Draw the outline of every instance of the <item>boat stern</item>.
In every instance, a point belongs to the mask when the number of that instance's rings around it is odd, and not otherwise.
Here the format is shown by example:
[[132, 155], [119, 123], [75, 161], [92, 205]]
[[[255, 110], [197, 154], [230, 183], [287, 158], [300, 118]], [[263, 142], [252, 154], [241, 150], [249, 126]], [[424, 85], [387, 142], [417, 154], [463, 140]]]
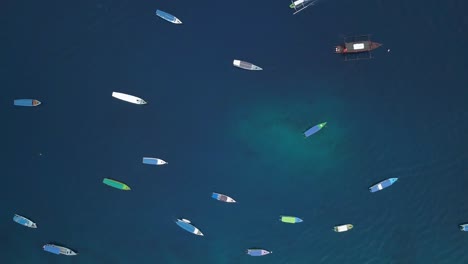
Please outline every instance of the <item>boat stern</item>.
[[336, 53], [340, 54], [345, 53], [345, 48], [342, 46], [335, 46], [335, 53]]

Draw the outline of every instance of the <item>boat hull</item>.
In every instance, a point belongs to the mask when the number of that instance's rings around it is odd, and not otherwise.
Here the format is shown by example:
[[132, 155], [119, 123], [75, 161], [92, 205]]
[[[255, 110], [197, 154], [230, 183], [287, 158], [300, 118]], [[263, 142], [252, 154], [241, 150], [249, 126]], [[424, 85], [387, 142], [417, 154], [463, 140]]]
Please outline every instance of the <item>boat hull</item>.
[[236, 203], [236, 201], [232, 198], [226, 195], [218, 193], [212, 193], [212, 198], [222, 202], [231, 203]]
[[72, 250], [68, 248], [52, 244], [47, 244], [43, 246], [43, 250], [50, 253], [58, 255], [74, 256], [78, 254]]
[[390, 178], [385, 180], [384, 180], [368, 188], [371, 193], [377, 192], [389, 187], [395, 183], [398, 179], [399, 178]]
[[25, 217], [15, 214], [13, 218], [13, 221], [17, 223], [26, 227], [33, 228], [37, 228], [37, 227], [36, 223], [35, 223], [29, 219]]
[[127, 191], [132, 189], [129, 186], [121, 182], [107, 178], [104, 178], [103, 181], [103, 183], [114, 188]]
[[273, 252], [263, 249], [248, 249], [246, 253], [251, 256], [264, 256], [272, 253]]
[[33, 107], [38, 106], [42, 103], [38, 100], [34, 99], [17, 99], [15, 100], [14, 101], [14, 105], [16, 106]]
[[165, 20], [174, 24], [182, 24], [182, 22], [176, 17], [171, 14], [168, 13], [160, 10], [156, 10], [156, 15]]
[[122, 93], [118, 92], [113, 92], [112, 94], [112, 98], [113, 97], [120, 100], [135, 104], [140, 105], [146, 104], [148, 103], [144, 100], [140, 98], [135, 96]]
[[356, 42], [350, 42], [344, 43], [344, 45], [335, 46], [335, 53], [342, 54], [346, 54], [359, 53], [368, 52], [376, 49], [383, 45], [380, 43], [369, 41], [358, 41]]
[[203, 233], [197, 228], [190, 223], [180, 219], [177, 219], [176, 224], [183, 229], [188, 232], [199, 236], [203, 236]]
[[334, 229], [335, 232], [345, 232], [351, 230], [354, 226], [351, 224], [347, 224], [345, 225], [335, 226]]
[[263, 70], [262, 68], [253, 64], [252, 63], [239, 60], [233, 60], [233, 66], [243, 69], [247, 70], [256, 71]]
[[289, 223], [291, 224], [300, 223], [304, 221], [300, 218], [292, 216], [280, 216], [280, 221], [281, 221], [285, 223]]
[[163, 160], [157, 158], [145, 157], [144, 157], [142, 162], [144, 163], [142, 164], [153, 165], [163, 165], [167, 164], [167, 162]]
[[319, 124], [307, 130], [303, 133], [306, 138], [309, 137], [314, 134], [321, 130], [327, 123], [328, 122], [324, 122], [324, 123]]

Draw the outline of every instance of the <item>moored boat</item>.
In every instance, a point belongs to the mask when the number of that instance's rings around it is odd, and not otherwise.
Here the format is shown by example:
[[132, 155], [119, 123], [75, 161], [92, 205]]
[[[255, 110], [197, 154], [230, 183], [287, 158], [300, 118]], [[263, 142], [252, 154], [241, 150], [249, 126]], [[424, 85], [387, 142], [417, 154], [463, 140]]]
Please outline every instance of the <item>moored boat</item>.
[[29, 219], [23, 216], [16, 214], [15, 214], [13, 218], [13, 221], [21, 225], [31, 228], [37, 228], [37, 227], [36, 223], [35, 223]]
[[232, 198], [226, 195], [218, 193], [213, 192], [211, 197], [214, 199], [224, 202], [229, 203], [236, 203], [236, 201]]
[[256, 71], [263, 70], [262, 68], [253, 64], [249, 62], [238, 60], [233, 60], [233, 66], [243, 69], [248, 70]]
[[369, 191], [372, 193], [382, 190], [394, 184], [398, 179], [399, 178], [388, 178], [370, 187], [369, 186]]
[[204, 235], [197, 227], [193, 226], [189, 220], [183, 218], [181, 219], [177, 219], [176, 224], [180, 227], [186, 231], [199, 236], [204, 236]]
[[306, 138], [316, 133], [322, 129], [327, 123], [328, 122], [323, 122], [325, 123], [321, 123], [310, 128], [304, 132], [304, 135]]
[[148, 157], [143, 157], [143, 164], [154, 165], [164, 165], [169, 163], [161, 159]]
[[34, 99], [18, 99], [14, 100], [14, 105], [17, 106], [24, 106], [31, 107], [38, 106], [42, 103], [38, 100]]
[[113, 92], [111, 96], [120, 100], [135, 104], [142, 105], [146, 104], [148, 103], [144, 100], [140, 98], [135, 96], [122, 93], [118, 92]]
[[174, 24], [182, 24], [182, 21], [178, 19], [178, 18], [173, 15], [166, 12], [160, 10], [156, 10], [156, 15], [160, 17], [165, 20]]
[[255, 249], [247, 249], [246, 253], [251, 256], [263, 256], [273, 253], [272, 251], [269, 251], [265, 249], [259, 249], [253, 248]]
[[292, 223], [290, 224], [300, 223], [304, 221], [300, 218], [293, 216], [280, 216], [280, 221], [281, 221], [285, 223]]
[[70, 249], [65, 247], [52, 244], [47, 244], [43, 246], [43, 250], [53, 254], [60, 255], [60, 254], [68, 256], [74, 256], [79, 254]]
[[344, 224], [346, 225], [335, 226], [334, 229], [335, 232], [345, 232], [351, 230], [354, 226], [351, 224]]
[[124, 183], [111, 179], [107, 178], [104, 178], [103, 181], [103, 183], [114, 188], [127, 191], [132, 189], [129, 186]]

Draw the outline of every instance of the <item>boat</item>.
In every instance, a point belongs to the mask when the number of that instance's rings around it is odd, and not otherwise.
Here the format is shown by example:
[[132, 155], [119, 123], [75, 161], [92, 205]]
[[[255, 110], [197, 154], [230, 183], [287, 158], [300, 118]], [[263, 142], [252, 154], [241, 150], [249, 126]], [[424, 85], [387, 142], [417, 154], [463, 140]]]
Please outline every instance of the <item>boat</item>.
[[246, 253], [251, 256], [264, 256], [272, 253], [274, 252], [263, 249], [247, 249]]
[[372, 193], [379, 191], [388, 187], [394, 184], [398, 179], [399, 178], [389, 178], [387, 179], [382, 181], [370, 187], [369, 186], [369, 191]]
[[168, 13], [160, 10], [156, 10], [156, 15], [160, 17], [165, 20], [174, 24], [182, 24], [181, 20], [180, 20], [176, 17], [171, 14]]
[[378, 48], [383, 45], [380, 43], [374, 42], [370, 40], [370, 35], [363, 35], [361, 36], [345, 37], [342, 44], [335, 47], [335, 53], [344, 55], [345, 61], [353, 60], [368, 59], [372, 58], [371, 50], [372, 51]]
[[296, 11], [292, 14], [294, 15], [305, 9], [310, 6], [314, 5], [318, 0], [296, 0], [295, 2], [291, 1], [290, 8], [295, 10]]
[[103, 183], [107, 185], [115, 188], [118, 189], [127, 191], [132, 189], [127, 185], [123, 183], [112, 179], [106, 178], [104, 178], [103, 181]]
[[177, 219], [176, 224], [180, 227], [188, 232], [192, 233], [199, 236], [204, 236], [202, 232], [199, 229], [192, 225], [190, 221], [182, 218], [183, 219]]
[[468, 222], [467, 224], [463, 224], [459, 225], [459, 227], [461, 231], [466, 231], [464, 232], [468, 231]]
[[259, 70], [263, 70], [262, 68], [255, 65], [249, 62], [247, 62], [239, 60], [233, 60], [233, 65], [236, 67], [247, 70], [253, 70], [257, 71]]
[[13, 221], [21, 225], [31, 228], [37, 228], [37, 227], [36, 223], [35, 223], [29, 219], [23, 216], [21, 216], [17, 214], [15, 214], [13, 218]]
[[47, 244], [43, 246], [43, 250], [53, 254], [60, 255], [60, 254], [68, 256], [74, 256], [79, 254], [68, 248], [52, 244]]
[[224, 202], [229, 203], [236, 203], [236, 201], [232, 198], [226, 195], [218, 193], [213, 192], [211, 197], [214, 199]]
[[354, 226], [351, 224], [344, 224], [346, 225], [335, 226], [334, 229], [335, 232], [345, 232], [352, 229]]
[[292, 223], [290, 224], [300, 223], [304, 221], [300, 218], [293, 216], [280, 216], [280, 221], [281, 221], [285, 223]]
[[325, 123], [321, 123], [310, 128], [303, 133], [305, 137], [306, 138], [314, 134], [322, 129], [327, 123], [328, 122], [323, 122]]
[[140, 98], [135, 96], [122, 93], [118, 92], [113, 92], [112, 95], [112, 97], [125, 101], [131, 103], [141, 105], [147, 104], [148, 103], [144, 100]]
[[17, 106], [24, 106], [33, 107], [38, 106], [42, 103], [38, 100], [34, 99], [18, 99], [14, 100], [14, 105]]
[[143, 157], [143, 164], [154, 165], [163, 165], [168, 164], [167, 162], [161, 159], [148, 157]]

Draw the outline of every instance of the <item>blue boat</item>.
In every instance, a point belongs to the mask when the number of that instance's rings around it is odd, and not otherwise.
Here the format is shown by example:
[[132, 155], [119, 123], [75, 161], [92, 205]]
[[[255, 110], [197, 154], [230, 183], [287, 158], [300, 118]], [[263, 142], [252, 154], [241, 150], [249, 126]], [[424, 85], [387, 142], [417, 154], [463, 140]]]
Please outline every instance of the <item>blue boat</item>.
[[167, 164], [167, 162], [161, 159], [149, 157], [143, 157], [143, 161], [142, 159], [143, 164], [152, 165], [163, 165]]
[[398, 179], [399, 178], [390, 178], [385, 180], [384, 180], [370, 187], [369, 188], [369, 189], [371, 193], [379, 191], [388, 187], [394, 184]]
[[71, 256], [75, 256], [79, 253], [77, 253], [70, 249], [62, 246], [60, 246], [53, 244], [47, 244], [43, 246], [43, 250], [50, 253], [58, 255], [63, 254], [61, 255]]
[[18, 99], [14, 100], [14, 105], [17, 106], [26, 106], [30, 107], [37, 106], [41, 104], [41, 102], [35, 99]]
[[31, 228], [37, 228], [37, 227], [36, 223], [35, 223], [29, 219], [23, 216], [22, 216], [15, 214], [13, 218], [13, 221], [21, 225]]
[[324, 122], [324, 123], [319, 124], [309, 129], [304, 132], [304, 135], [306, 138], [314, 134], [323, 128], [327, 123], [328, 122]]
[[195, 235], [204, 236], [202, 232], [199, 229], [192, 225], [190, 221], [186, 219], [177, 219], [176, 224], [180, 227], [188, 232], [195, 234]]
[[171, 14], [168, 13], [160, 10], [156, 10], [156, 15], [160, 17], [165, 20], [174, 24], [182, 24], [182, 22], [176, 17]]
[[54, 245], [46, 244], [48, 245], [44, 245], [43, 248], [44, 251], [58, 255], [60, 255], [60, 248], [59, 248]]
[[267, 255], [272, 253], [274, 252], [263, 249], [248, 249], [246, 253], [251, 256], [262, 256]]

